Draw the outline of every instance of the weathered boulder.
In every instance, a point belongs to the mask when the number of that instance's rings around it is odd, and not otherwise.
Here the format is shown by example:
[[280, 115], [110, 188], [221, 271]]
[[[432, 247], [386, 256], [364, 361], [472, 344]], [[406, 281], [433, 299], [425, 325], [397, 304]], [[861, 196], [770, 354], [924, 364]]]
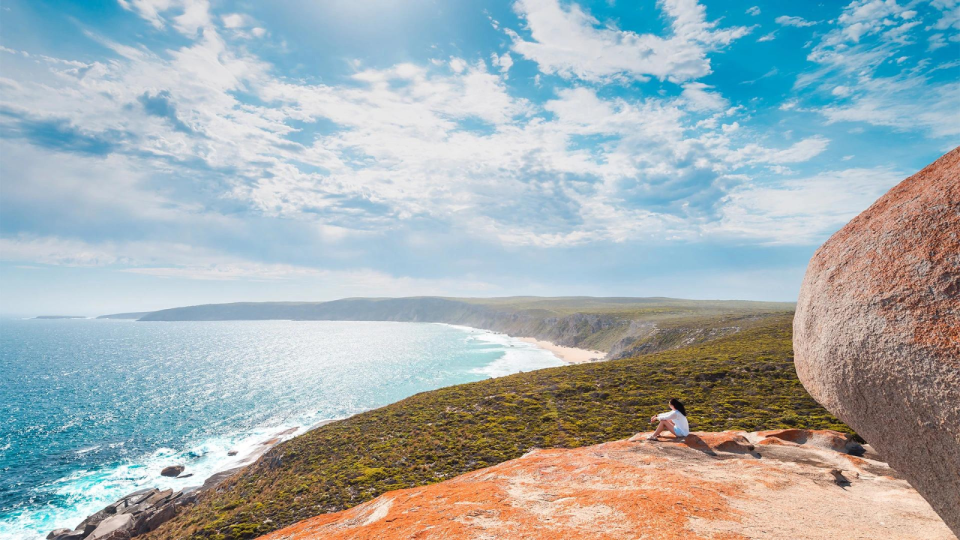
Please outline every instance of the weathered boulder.
[[47, 540], [82, 540], [84, 536], [82, 530], [73, 530], [61, 528], [51, 531], [46, 537]]
[[853, 428], [920, 492], [954, 532], [960, 536], [960, 148], [956, 148], [913, 176], [900, 183], [834, 235], [813, 256], [802, 284], [794, 322], [795, 365], [801, 382], [817, 401]]
[[181, 465], [171, 465], [173, 466], [168, 466], [163, 469], [160, 474], [166, 477], [177, 477], [185, 470], [185, 466]]
[[119, 514], [110, 517], [102, 521], [90, 535], [85, 540], [123, 540], [131, 538], [134, 527], [134, 517], [130, 514]]

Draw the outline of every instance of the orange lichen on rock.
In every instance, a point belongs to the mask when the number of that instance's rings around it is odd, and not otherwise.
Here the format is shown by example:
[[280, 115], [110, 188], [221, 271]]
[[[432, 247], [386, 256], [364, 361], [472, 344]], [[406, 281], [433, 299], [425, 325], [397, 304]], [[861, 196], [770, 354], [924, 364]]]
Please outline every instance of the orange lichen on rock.
[[757, 435], [765, 438], [759, 444], [775, 444], [790, 443], [798, 445], [806, 444], [840, 452], [845, 452], [852, 441], [848, 435], [829, 430], [784, 429], [758, 432]]
[[[821, 527], [835, 526], [838, 536], [852, 527], [876, 538], [891, 534], [903, 538], [951, 538], [950, 533], [929, 507], [904, 481], [863, 473], [857, 462], [845, 460], [846, 455], [819, 445], [806, 445], [804, 441], [833, 436], [834, 432], [781, 433], [791, 447], [755, 446], [767, 437], [757, 433], [725, 432], [692, 434], [682, 441], [666, 437], [659, 442], [621, 441], [575, 449], [534, 450], [523, 457], [436, 484], [386, 493], [374, 500], [345, 511], [318, 516], [265, 536], [264, 540], [441, 538], [446, 539], [514, 538], [533, 539], [609, 539], [614, 538], [731, 540], [757, 537], [757, 531], [770, 531], [780, 537], [823, 537]], [[791, 515], [790, 506], [821, 503], [822, 511], [811, 515], [817, 522], [806, 524]], [[847, 495], [851, 511], [867, 512], [859, 522], [836, 506]], [[837, 472], [856, 483], [844, 488], [837, 485]], [[859, 460], [884, 470], [881, 462]], [[876, 521], [887, 512], [887, 527]]]

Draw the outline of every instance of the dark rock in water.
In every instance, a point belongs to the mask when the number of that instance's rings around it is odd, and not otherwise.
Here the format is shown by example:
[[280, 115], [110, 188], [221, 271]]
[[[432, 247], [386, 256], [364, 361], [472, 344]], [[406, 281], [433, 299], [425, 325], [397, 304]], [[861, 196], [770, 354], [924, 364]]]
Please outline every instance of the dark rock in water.
[[928, 501], [956, 535], [960, 533], [960, 321], [960, 148], [956, 148], [913, 176], [900, 183], [834, 235], [814, 254], [804, 277], [794, 319], [794, 349], [797, 374], [809, 394], [863, 437]]
[[190, 473], [182, 475], [175, 477], [178, 479], [183, 479], [188, 478], [193, 476], [193, 473]]
[[177, 477], [185, 470], [185, 466], [181, 465], [175, 465], [166, 467], [161, 471], [160, 475], [167, 477]]
[[228, 456], [236, 456], [238, 453], [238, 451], [236, 450], [229, 450], [227, 453]]

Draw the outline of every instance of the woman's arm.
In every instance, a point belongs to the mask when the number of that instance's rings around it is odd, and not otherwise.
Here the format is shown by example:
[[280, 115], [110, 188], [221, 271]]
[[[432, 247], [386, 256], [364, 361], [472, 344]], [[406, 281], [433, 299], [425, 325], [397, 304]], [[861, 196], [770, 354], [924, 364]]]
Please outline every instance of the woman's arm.
[[674, 419], [678, 413], [677, 411], [673, 410], [667, 412], [658, 414], [657, 417], [659, 420], [663, 420]]

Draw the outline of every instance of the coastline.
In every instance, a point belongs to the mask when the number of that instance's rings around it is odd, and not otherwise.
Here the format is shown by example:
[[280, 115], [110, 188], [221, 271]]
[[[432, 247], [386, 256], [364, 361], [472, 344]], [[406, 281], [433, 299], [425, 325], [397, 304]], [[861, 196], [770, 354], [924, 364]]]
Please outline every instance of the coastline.
[[563, 361], [568, 364], [577, 364], [601, 361], [606, 357], [607, 353], [599, 351], [583, 349], [558, 345], [551, 342], [537, 339], [532, 337], [520, 337], [515, 339], [535, 345], [552, 353]]
[[602, 351], [583, 349], [558, 345], [552, 342], [531, 337], [522, 337], [512, 336], [500, 331], [484, 328], [446, 323], [432, 323], [455, 328], [467, 329], [501, 335], [536, 346], [551, 353], [566, 364], [577, 364], [601, 361], [605, 360], [607, 353]]
[[[308, 427], [300, 434], [302, 427], [292, 427], [275, 432], [268, 439], [256, 444], [254, 449], [231, 467], [216, 471], [204, 478], [202, 484], [187, 485], [180, 488], [163, 488], [158, 486], [142, 488], [118, 499], [101, 510], [87, 516], [75, 530], [60, 528], [52, 530], [47, 537], [56, 540], [75, 540], [95, 535], [102, 528], [122, 530], [126, 535], [137, 536], [152, 531], [167, 521], [175, 517], [185, 508], [194, 505], [202, 493], [215, 489], [223, 482], [259, 461], [267, 452], [280, 443], [317, 428], [344, 418], [324, 420]], [[194, 477], [192, 472], [174, 479], [182, 479]], [[120, 518], [121, 524], [109, 523], [114, 518]], [[122, 521], [125, 514], [128, 519]]]
[[[194, 498], [207, 491], [216, 489], [218, 485], [257, 462], [271, 449], [278, 444], [322, 426], [345, 418], [327, 418], [318, 422], [292, 426], [288, 424], [261, 430], [256, 435], [246, 436], [232, 445], [218, 445], [217, 449], [205, 455], [207, 460], [214, 458], [214, 463], [196, 468], [191, 461], [183, 461], [182, 452], [173, 452], [153, 460], [162, 462], [151, 466], [185, 465], [186, 469], [177, 477], [164, 478], [158, 477], [152, 481], [141, 482], [122, 495], [114, 495], [115, 499], [110, 499], [84, 510], [73, 519], [58, 521], [54, 526], [71, 526], [82, 519], [86, 525], [95, 525], [104, 516], [105, 507], [125, 506], [128, 499], [136, 494], [150, 492], [154, 495], [170, 491], [170, 497], [158, 499], [150, 511], [138, 516], [138, 520], [150, 520], [150, 527], [154, 527], [173, 516], [172, 509], [163, 509], [176, 498], [177, 513], [182, 506], [191, 505]], [[550, 342], [531, 338], [516, 337], [489, 329], [439, 323], [446, 326], [457, 327], [485, 334], [500, 335], [490, 341], [506, 351], [506, 364], [513, 365], [509, 372], [516, 372], [518, 359], [524, 364], [526, 357], [539, 358], [540, 366], [520, 366], [520, 372], [564, 365], [588, 362], [603, 358], [606, 353], [556, 345]], [[162, 510], [167, 517], [161, 518], [152, 516]], [[503, 376], [496, 373], [488, 374], [492, 377]], [[538, 349], [551, 354], [536, 353]], [[518, 345], [518, 340], [528, 345]]]

